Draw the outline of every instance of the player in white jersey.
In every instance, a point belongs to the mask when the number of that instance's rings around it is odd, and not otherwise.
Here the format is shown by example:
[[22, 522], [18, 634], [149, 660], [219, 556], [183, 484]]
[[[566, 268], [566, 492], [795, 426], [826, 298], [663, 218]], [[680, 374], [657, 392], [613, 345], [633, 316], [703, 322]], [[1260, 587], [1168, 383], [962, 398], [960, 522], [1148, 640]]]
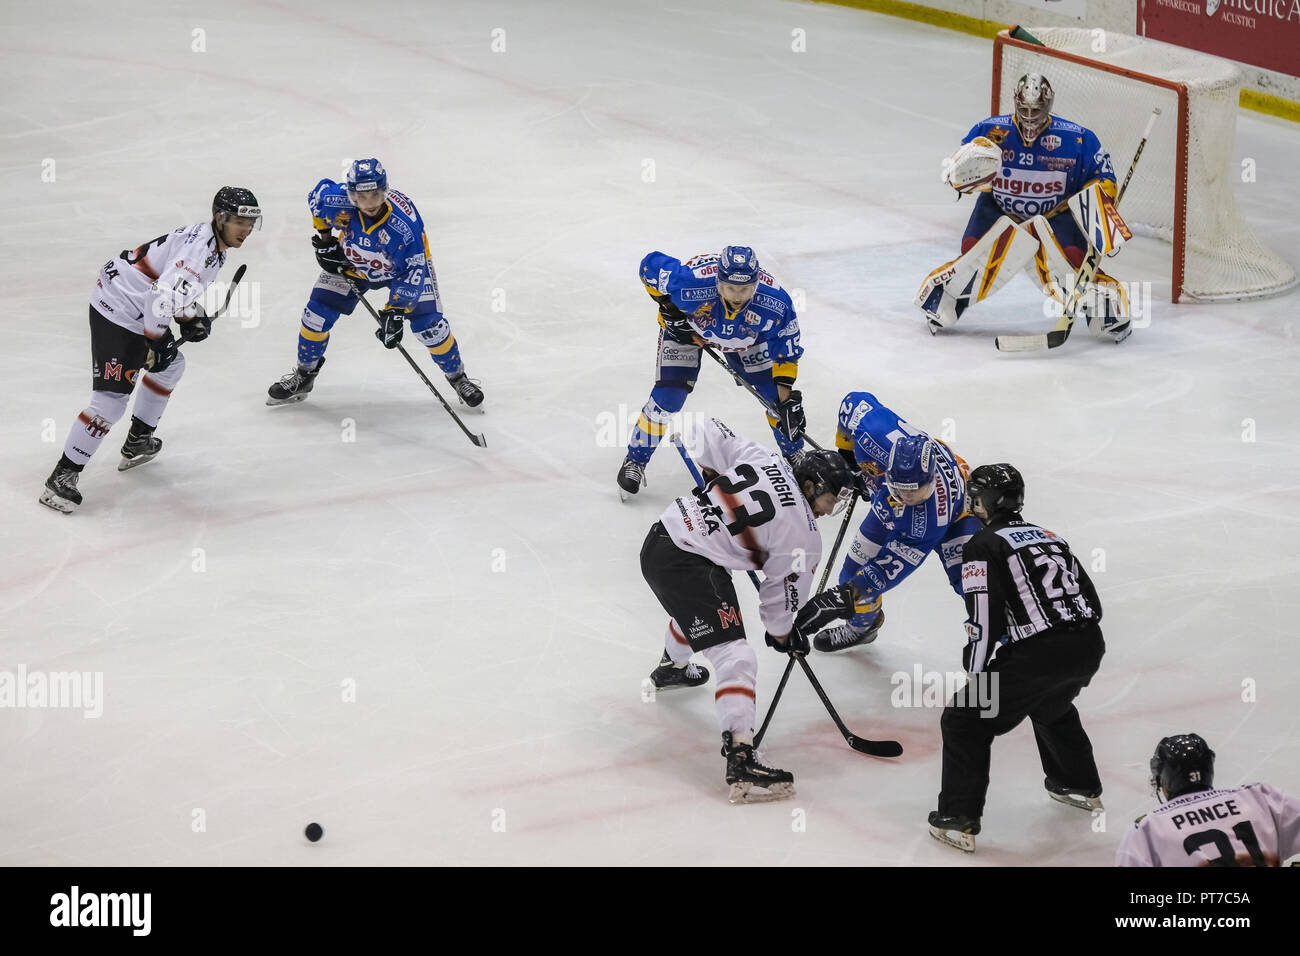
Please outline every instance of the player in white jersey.
[[[183, 342], [200, 342], [210, 334], [212, 324], [199, 301], [206, 287], [215, 279], [231, 248], [239, 248], [261, 220], [261, 210], [250, 189], [226, 186], [214, 196], [211, 221], [181, 227], [111, 258], [101, 269], [89, 305], [93, 370], [91, 401], [74, 422], [60, 460], [46, 482], [40, 503], [68, 514], [83, 502], [77, 479], [111, 428], [124, 414], [137, 382], [143, 383], [134, 404], [131, 428], [122, 449], [121, 471], [152, 460], [161, 449], [161, 440], [152, 435], [184, 370], [185, 358], [178, 349]], [[172, 334], [171, 322], [176, 321], [180, 336]]]
[[1150, 762], [1152, 787], [1163, 805], [1138, 819], [1124, 837], [1117, 852], [1117, 866], [1182, 867], [1205, 866], [1228, 867], [1251, 866], [1279, 866], [1285, 859], [1300, 853], [1300, 801], [1265, 784], [1256, 782], [1230, 789], [1213, 789], [1214, 753], [1198, 734], [1168, 736], [1160, 741]]
[[854, 487], [847, 465], [836, 451], [807, 451], [793, 468], [779, 453], [739, 437], [717, 419], [706, 419], [684, 438], [707, 483], [692, 495], [676, 498], [651, 528], [641, 551], [642, 574], [669, 615], [662, 660], [650, 678], [656, 688], [699, 685], [708, 680], [708, 670], [689, 662], [693, 652], [701, 652], [716, 668], [715, 702], [727, 760], [725, 777], [733, 804], [793, 795], [793, 775], [757, 763], [753, 747], [757, 659], [746, 638], [730, 570], [761, 571], [760, 614], [767, 643], [781, 652], [808, 653], [808, 639], [794, 627], [795, 614], [812, 587], [812, 577], [821, 556], [821, 539], [814, 518], [835, 513], [847, 503]]

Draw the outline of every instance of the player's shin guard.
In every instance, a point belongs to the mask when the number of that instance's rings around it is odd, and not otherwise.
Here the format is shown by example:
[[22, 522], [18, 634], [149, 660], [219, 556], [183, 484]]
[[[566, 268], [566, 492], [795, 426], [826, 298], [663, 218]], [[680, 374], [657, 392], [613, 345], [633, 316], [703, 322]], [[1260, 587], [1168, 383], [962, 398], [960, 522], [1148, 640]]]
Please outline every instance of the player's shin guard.
[[722, 731], [731, 733], [738, 742], [751, 742], [755, 723], [755, 694], [757, 671], [757, 660], [753, 647], [745, 640], [734, 640], [706, 649], [703, 653], [714, 667], [716, 687], [715, 702], [719, 726]]
[[124, 415], [129, 403], [130, 395], [104, 391], [93, 391], [90, 403], [78, 416], [71, 429], [65, 444], [64, 455], [71, 464], [83, 468], [90, 460], [114, 424]]
[[848, 624], [856, 630], [862, 631], [870, 629], [875, 625], [881, 616], [882, 598], [876, 594], [855, 600], [854, 613]]
[[781, 429], [779, 420], [768, 414], [766, 418], [783, 457], [789, 458], [804, 447], [804, 442], [802, 438], [795, 441], [790, 440]]
[[689, 661], [693, 652], [688, 642], [675, 621], [670, 618], [665, 633], [665, 652], [671, 662], [677, 665], [683, 665]]
[[142, 382], [137, 392], [132, 415], [151, 428], [157, 427], [174, 389], [183, 374], [185, 366], [184, 354], [178, 354], [175, 360], [162, 372], [142, 374]]
[[463, 370], [463, 365], [456, 340], [451, 331], [449, 322], [443, 317], [428, 328], [416, 332], [422, 343], [426, 347], [434, 362], [447, 377], [458, 376]]
[[671, 416], [681, 409], [685, 402], [687, 391], [683, 388], [657, 385], [642, 410], [630, 439], [627, 452], [627, 458], [644, 467], [648, 462], [665, 435]]
[[297, 355], [298, 365], [304, 369], [314, 369], [323, 356], [328, 345], [329, 330], [321, 331], [310, 328], [304, 319], [308, 313], [305, 312], [299, 335]]
[[956, 259], [937, 268], [924, 280], [913, 302], [927, 317], [933, 330], [953, 326], [968, 307], [992, 295], [1033, 258], [1035, 247], [1032, 237], [1008, 217], [1002, 215], [972, 247]]

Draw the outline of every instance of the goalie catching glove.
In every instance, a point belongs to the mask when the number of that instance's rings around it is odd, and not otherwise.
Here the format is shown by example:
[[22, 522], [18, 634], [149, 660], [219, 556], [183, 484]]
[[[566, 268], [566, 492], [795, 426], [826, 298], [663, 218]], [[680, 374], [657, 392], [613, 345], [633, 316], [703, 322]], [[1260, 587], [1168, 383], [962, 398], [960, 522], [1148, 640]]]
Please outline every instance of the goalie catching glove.
[[953, 187], [960, 194], [970, 194], [980, 191], [996, 177], [1002, 165], [1002, 150], [986, 137], [978, 137], [959, 147], [952, 156], [944, 161], [941, 177], [943, 182]]

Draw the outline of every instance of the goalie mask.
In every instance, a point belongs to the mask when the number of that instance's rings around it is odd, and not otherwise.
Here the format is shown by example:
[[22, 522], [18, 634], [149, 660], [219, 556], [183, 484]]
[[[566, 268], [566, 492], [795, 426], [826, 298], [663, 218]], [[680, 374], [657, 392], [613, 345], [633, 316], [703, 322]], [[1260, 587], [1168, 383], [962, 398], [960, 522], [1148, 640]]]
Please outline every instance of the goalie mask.
[[1047, 127], [1051, 121], [1051, 111], [1054, 100], [1054, 92], [1048, 80], [1039, 73], [1029, 73], [1021, 76], [1017, 83], [1014, 95], [1014, 113], [1022, 138], [1026, 145], [1030, 145]]

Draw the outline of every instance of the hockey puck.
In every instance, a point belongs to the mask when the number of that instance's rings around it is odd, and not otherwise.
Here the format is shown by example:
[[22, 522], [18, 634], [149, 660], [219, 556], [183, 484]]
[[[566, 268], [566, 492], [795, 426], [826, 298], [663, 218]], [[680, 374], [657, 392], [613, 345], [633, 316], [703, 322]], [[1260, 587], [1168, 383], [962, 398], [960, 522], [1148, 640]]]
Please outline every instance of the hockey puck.
[[323, 835], [323, 829], [318, 823], [312, 822], [307, 825], [304, 832], [307, 839], [313, 843], [319, 841]]

